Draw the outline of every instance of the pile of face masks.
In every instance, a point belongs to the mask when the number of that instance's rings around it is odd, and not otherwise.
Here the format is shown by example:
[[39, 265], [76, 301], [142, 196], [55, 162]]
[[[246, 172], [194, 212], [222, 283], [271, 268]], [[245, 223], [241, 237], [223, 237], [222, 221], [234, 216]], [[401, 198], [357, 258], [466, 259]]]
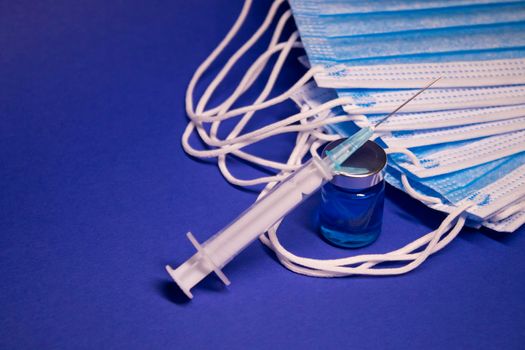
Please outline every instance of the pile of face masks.
[[[429, 80], [441, 77], [436, 88], [428, 90], [378, 128], [378, 138], [390, 153], [387, 179], [389, 183], [408, 192], [432, 207], [447, 212], [464, 203], [473, 203], [467, 210], [471, 225], [484, 225], [499, 231], [515, 231], [525, 220], [525, 84], [525, 37], [525, 1], [480, 1], [453, 0], [445, 1], [381, 1], [292, 0], [291, 5], [310, 64], [322, 68], [314, 75], [317, 85], [311, 82], [293, 97], [301, 107], [313, 108], [338, 97], [350, 99], [341, 109], [330, 111], [334, 115], [352, 115], [358, 126], [374, 124], [412, 95]], [[354, 132], [353, 124], [335, 124], [332, 129], [343, 136]]]
[[[383, 254], [360, 255], [342, 259], [322, 260], [298, 257], [285, 249], [277, 238], [278, 223], [261, 237], [261, 241], [273, 250], [282, 264], [294, 272], [317, 277], [338, 277], [352, 275], [389, 275], [405, 273], [415, 268], [454, 239], [465, 224], [477, 227], [483, 225], [495, 230], [513, 232], [525, 221], [525, 48], [525, 2], [504, 0], [370, 0], [290, 0], [292, 10], [282, 11], [267, 49], [251, 65], [230, 96], [213, 108], [208, 107], [211, 97], [235, 65], [272, 24], [285, 0], [275, 0], [261, 26], [228, 60], [194, 106], [194, 90], [200, 79], [238, 32], [249, 12], [252, 0], [246, 0], [239, 17], [223, 40], [195, 72], [186, 93], [186, 110], [190, 121], [182, 137], [183, 148], [194, 157], [217, 158], [220, 171], [229, 182], [242, 186], [267, 184], [260, 196], [264, 196], [278, 182], [300, 166], [307, 155], [317, 156], [317, 149], [325, 142], [353, 133], [360, 127], [376, 123], [433, 79], [442, 77], [437, 83], [376, 129], [376, 141], [382, 144], [389, 156], [386, 181], [432, 208], [448, 213], [438, 229], [397, 250]], [[290, 89], [277, 96], [269, 97], [290, 50], [304, 47], [308, 57], [301, 60], [310, 68]], [[296, 143], [285, 163], [248, 153], [245, 147], [283, 133], [296, 133]], [[292, 98], [300, 107], [300, 112], [250, 132], [243, 132], [255, 113]], [[228, 159], [233, 156], [276, 171], [275, 175], [249, 179], [237, 179], [228, 168]], [[262, 72], [271, 65], [270, 73], [259, 96], [250, 105], [233, 108], [243, 94], [262, 78]], [[299, 30], [281, 42], [282, 31], [293, 16]], [[219, 138], [220, 122], [238, 120], [224, 139]], [[195, 131], [207, 149], [198, 149], [191, 145], [190, 138]]]

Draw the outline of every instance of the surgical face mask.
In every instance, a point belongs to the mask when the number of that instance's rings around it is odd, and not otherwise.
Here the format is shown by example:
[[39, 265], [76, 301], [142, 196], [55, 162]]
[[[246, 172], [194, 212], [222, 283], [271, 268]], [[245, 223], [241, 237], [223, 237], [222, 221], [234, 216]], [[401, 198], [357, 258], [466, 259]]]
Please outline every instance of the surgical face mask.
[[[525, 223], [525, 211], [522, 210], [502, 218], [497, 221], [490, 220], [491, 215], [487, 215], [486, 220], [480, 220], [476, 215], [472, 215], [471, 219], [467, 220], [467, 225], [476, 228], [484, 226], [496, 231], [503, 232], [513, 232]], [[391, 167], [388, 167], [386, 172], [385, 179], [389, 184], [403, 191], [407, 190], [401, 179], [402, 175], [399, 171]], [[479, 203], [475, 202], [474, 206], [489, 208], [490, 212], [492, 212], [492, 216], [496, 215], [506, 207], [518, 205], [520, 199], [512, 201], [513, 200], [508, 200], [509, 203], [506, 206], [501, 204], [496, 205], [488, 199], [484, 203], [478, 199]], [[448, 213], [452, 212], [455, 208], [455, 206], [447, 202], [432, 203], [426, 202], [424, 203], [433, 209]], [[500, 182], [500, 186], [506, 186], [505, 182]], [[409, 182], [414, 186], [414, 181]], [[469, 198], [464, 201], [470, 200]], [[477, 210], [471, 210], [474, 212]]]
[[[453, 142], [444, 141], [439, 144], [435, 144], [431, 141], [427, 141], [428, 145], [408, 149], [409, 143], [394, 142], [388, 137], [382, 134], [380, 141], [393, 152], [391, 159], [406, 172], [420, 178], [426, 178], [451, 173], [503, 158], [525, 152], [525, 130], [522, 126], [520, 131], [512, 132], [465, 141]], [[353, 134], [346, 130], [348, 126], [338, 126], [333, 129], [344, 134]], [[467, 136], [466, 138], [472, 138], [472, 136]]]
[[394, 89], [405, 88], [412, 88], [420, 86], [425, 82], [437, 77], [442, 77], [438, 86], [446, 87], [490, 86], [499, 85], [525, 84], [525, 58], [513, 58], [501, 60], [492, 59], [475, 61], [468, 61], [477, 57], [464, 57], [465, 61], [416, 63], [393, 63], [377, 62], [373, 64], [365, 65], [337, 64], [325, 67], [323, 71], [316, 74], [315, 78], [319, 86], [337, 88], [390, 88]]
[[[525, 130], [482, 138], [477, 140], [466, 142], [461, 142], [436, 146], [415, 148], [410, 150], [415, 154], [419, 161], [417, 165], [412, 162], [403, 155], [393, 155], [392, 157], [400, 167], [419, 178], [425, 178], [450, 173], [523, 152], [525, 152]], [[384, 143], [389, 143], [383, 139]]]
[[382, 140], [390, 147], [398, 147], [409, 148], [448, 143], [479, 138], [488, 136], [508, 133], [514, 130], [520, 130], [525, 129], [525, 117], [516, 118], [492, 122], [471, 124], [463, 126], [458, 126], [434, 129], [398, 131], [388, 132], [381, 135]]
[[337, 98], [337, 94], [335, 90], [331, 89], [324, 89], [320, 88], [313, 82], [309, 82], [293, 94], [290, 98], [300, 107], [307, 105], [311, 108], [319, 106], [322, 104]]
[[290, 3], [295, 13], [302, 14], [329, 15], [338, 14], [362, 14], [378, 12], [404, 11], [411, 10], [422, 10], [459, 7], [486, 4], [493, 4], [513, 2], [517, 2], [520, 0], [430, 0], [424, 1], [402, 0], [393, 1], [389, 0], [363, 1], [333, 0], [290, 0]]
[[485, 226], [499, 232], [512, 232], [516, 230], [525, 223], [525, 209], [512, 214], [505, 218], [498, 221], [488, 221], [484, 223], [484, 227]]
[[301, 38], [317, 37], [336, 38], [364, 35], [375, 35], [396, 32], [435, 29], [450, 27], [456, 27], [516, 22], [525, 20], [525, 4], [518, 2], [514, 3], [501, 4], [496, 11], [493, 6], [489, 5], [472, 7], [476, 11], [470, 11], [464, 7], [459, 7], [432, 9], [413, 11], [399, 11], [363, 13], [355, 14], [355, 13], [324, 15], [320, 16], [310, 13], [304, 14], [297, 12], [293, 18], [301, 31]]
[[[502, 135], [499, 139], [492, 139], [494, 144], [501, 143], [506, 139], [503, 135], [511, 132], [515, 130], [520, 130], [525, 129], [525, 117], [516, 118], [503, 120], [492, 122], [488, 122], [441, 128], [430, 128], [418, 130], [390, 131], [377, 130], [382, 140], [388, 147], [397, 148], [411, 148], [450, 143], [457, 143], [458, 141], [471, 140], [496, 135]], [[374, 124], [365, 118], [364, 120], [357, 120], [355, 123], [362, 128]], [[353, 128], [349, 131], [343, 130], [349, 124], [342, 124], [336, 128], [348, 135], [352, 134]]]
[[383, 34], [372, 38], [366, 36], [329, 38], [319, 37], [303, 38], [303, 43], [308, 51], [310, 62], [355, 63], [360, 66], [368, 59], [372, 58], [376, 59], [381, 58], [413, 56], [417, 55], [442, 54], [455, 53], [459, 51], [470, 51], [474, 55], [479, 55], [473, 52], [480, 52], [479, 56], [482, 60], [483, 52], [492, 50], [509, 49], [525, 46], [525, 38], [521, 34], [525, 29], [525, 23], [517, 23], [488, 26], [456, 28], [452, 30], [444, 29], [429, 31], [424, 31]]
[[[415, 178], [408, 176], [410, 183], [415, 190], [425, 195], [435, 196], [443, 198], [442, 203], [448, 202], [456, 205], [469, 198], [479, 192], [489, 194], [485, 188], [489, 188], [495, 183], [500, 184], [496, 188], [500, 191], [507, 192], [506, 187], [508, 184], [508, 180], [503, 180], [508, 174], [512, 173], [517, 169], [524, 171], [523, 167], [525, 164], [525, 152], [512, 156], [500, 159], [458, 171], [428, 178]], [[492, 214], [513, 201], [510, 195], [507, 202], [493, 211]], [[400, 170], [394, 160], [389, 163], [394, 168]], [[517, 182], [518, 187], [524, 182], [521, 178], [521, 182]], [[519, 194], [522, 189], [518, 189], [515, 194]], [[481, 196], [476, 196], [476, 200], [480, 200]], [[520, 175], [515, 179], [520, 179]], [[517, 197], [521, 198], [523, 194]], [[511, 187], [515, 187], [514, 183]]]
[[[442, 128], [472, 124], [484, 122], [489, 122], [516, 118], [525, 116], [525, 104], [497, 107], [471, 108], [464, 109], [409, 113], [401, 112], [397, 113], [380, 126], [379, 130], [384, 131], [396, 131], [419, 130]], [[290, 97], [300, 106], [307, 105], [313, 108], [337, 98], [336, 90], [332, 89], [319, 88], [314, 82], [310, 82]], [[387, 114], [371, 114], [366, 116], [362, 115], [356, 115], [356, 121], [360, 126], [360, 120], [367, 123], [376, 124], [385, 118]], [[427, 92], [432, 93], [433, 89]]]
[[312, 64], [322, 66], [326, 69], [314, 75], [319, 86], [337, 88], [412, 88], [421, 86], [422, 82], [441, 76], [439, 87], [487, 86], [524, 83], [525, 55], [522, 32], [525, 18], [524, 3], [473, 2], [460, 4], [469, 6], [458, 7], [456, 2], [444, 2], [440, 4], [425, 1], [408, 3], [387, 1], [355, 3], [311, 1], [295, 1], [291, 2], [302, 39]]
[[[426, 112], [410, 113], [399, 113], [380, 126], [381, 131], [422, 130], [466, 125], [485, 122], [490, 122], [521, 117], [525, 116], [525, 104], [514, 105], [499, 107], [489, 107]], [[384, 118], [385, 114], [369, 115], [367, 117], [370, 123], [375, 124]]]
[[[457, 206], [469, 201], [477, 205], [468, 211], [476, 221], [484, 221], [502, 209], [523, 198], [525, 189], [520, 185], [524, 182], [525, 170], [525, 154], [520, 154], [448, 174], [424, 179], [419, 179], [408, 176], [407, 178], [411, 188], [421, 195], [441, 199], [432, 206], [437, 210], [447, 211], [448, 206]], [[391, 162], [389, 172], [396, 180], [391, 184], [403, 188], [401, 178], [403, 173], [396, 164]]]
[[[423, 95], [405, 107], [403, 112], [417, 112], [488, 107], [510, 105], [525, 104], [525, 85], [518, 85], [516, 86], [484, 87], [480, 88], [470, 88], [430, 89]], [[350, 103], [344, 106], [344, 110], [350, 114], [371, 114], [388, 113], [398, 106], [404, 101], [416, 92], [412, 90], [379, 91], [369, 90], [357, 91], [353, 90], [337, 90], [338, 95], [349, 99]]]

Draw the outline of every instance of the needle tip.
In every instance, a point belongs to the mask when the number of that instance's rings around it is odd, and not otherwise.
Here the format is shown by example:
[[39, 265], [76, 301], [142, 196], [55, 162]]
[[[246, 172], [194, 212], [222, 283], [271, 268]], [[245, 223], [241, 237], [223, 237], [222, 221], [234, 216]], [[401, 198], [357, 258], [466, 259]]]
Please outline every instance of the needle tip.
[[442, 78], [442, 76], [441, 76], [433, 80], [432, 80], [432, 81], [424, 87], [415, 93], [414, 95], [404, 102], [392, 112], [376, 124], [374, 128], [375, 128], [385, 121], [390, 117], [398, 112], [398, 111], [423, 92], [429, 88]]

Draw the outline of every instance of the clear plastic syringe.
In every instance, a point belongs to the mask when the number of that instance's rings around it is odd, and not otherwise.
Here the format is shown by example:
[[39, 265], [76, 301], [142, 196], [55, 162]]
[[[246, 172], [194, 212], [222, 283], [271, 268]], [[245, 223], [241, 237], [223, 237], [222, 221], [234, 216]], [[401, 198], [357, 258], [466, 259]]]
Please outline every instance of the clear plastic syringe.
[[194, 297], [189, 290], [213, 271], [227, 286], [231, 283], [223, 273], [221, 269], [252, 242], [312, 194], [316, 192], [321, 186], [332, 179], [332, 173], [337, 170], [343, 162], [363, 145], [373, 134], [375, 128], [436, 82], [438, 78], [419, 91], [373, 127], [367, 127], [363, 128], [330, 151], [321, 159], [314, 157], [276, 186], [265, 196], [252, 205], [226, 227], [200, 245], [189, 231], [186, 236], [198, 251], [192, 257], [175, 269], [167, 265], [166, 270], [181, 289], [190, 298]]

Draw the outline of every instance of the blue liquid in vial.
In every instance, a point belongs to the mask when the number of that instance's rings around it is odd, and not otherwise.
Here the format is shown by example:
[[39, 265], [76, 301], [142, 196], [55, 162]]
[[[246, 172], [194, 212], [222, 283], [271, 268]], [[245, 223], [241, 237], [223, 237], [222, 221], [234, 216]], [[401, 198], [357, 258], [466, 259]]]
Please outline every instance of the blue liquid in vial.
[[384, 191], [385, 185], [384, 180], [379, 183], [369, 188], [357, 190], [343, 188], [330, 183], [325, 184], [322, 189], [322, 203], [320, 208], [319, 217], [321, 234], [330, 242], [336, 245], [348, 248], [353, 248], [362, 247], [370, 244], [376, 240], [381, 231], [384, 201]]

